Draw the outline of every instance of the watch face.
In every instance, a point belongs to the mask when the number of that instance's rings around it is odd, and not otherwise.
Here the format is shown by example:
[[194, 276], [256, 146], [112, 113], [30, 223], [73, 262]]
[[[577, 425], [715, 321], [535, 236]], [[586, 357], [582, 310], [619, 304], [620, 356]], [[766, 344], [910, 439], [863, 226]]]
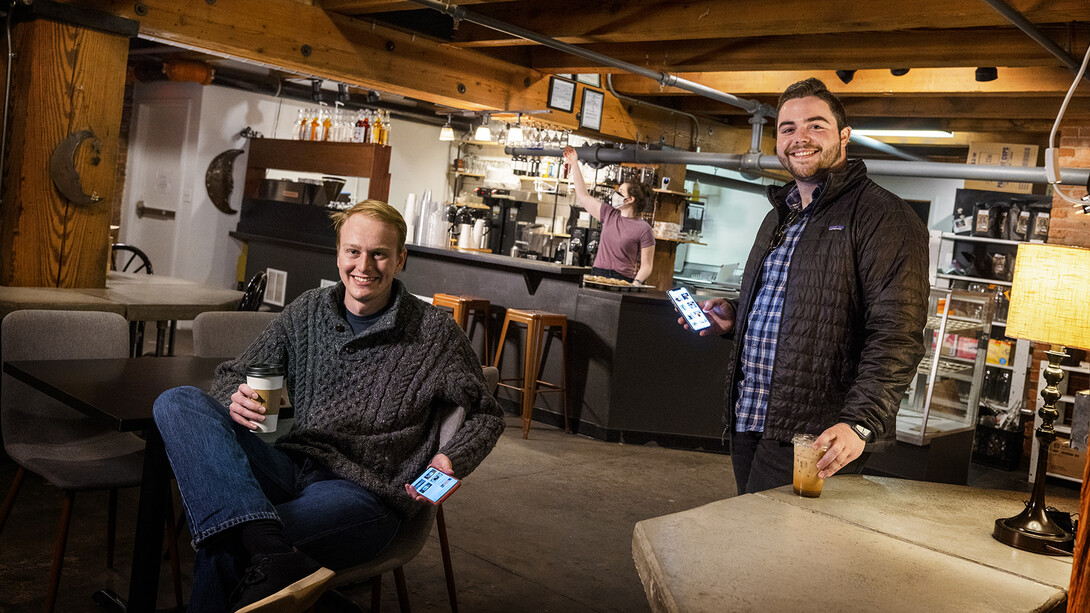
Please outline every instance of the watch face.
[[869, 441], [871, 435], [871, 431], [867, 428], [859, 424], [852, 425], [852, 429], [865, 441]]

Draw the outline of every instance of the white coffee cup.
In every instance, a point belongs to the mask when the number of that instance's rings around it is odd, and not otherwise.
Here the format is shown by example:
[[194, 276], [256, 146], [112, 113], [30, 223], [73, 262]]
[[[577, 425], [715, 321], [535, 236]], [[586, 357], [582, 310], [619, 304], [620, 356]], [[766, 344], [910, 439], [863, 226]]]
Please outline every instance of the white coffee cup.
[[275, 364], [257, 364], [246, 368], [247, 384], [258, 396], [257, 401], [265, 407], [265, 421], [257, 423], [257, 430], [263, 433], [276, 432], [277, 424], [283, 390], [285, 370], [283, 366]]

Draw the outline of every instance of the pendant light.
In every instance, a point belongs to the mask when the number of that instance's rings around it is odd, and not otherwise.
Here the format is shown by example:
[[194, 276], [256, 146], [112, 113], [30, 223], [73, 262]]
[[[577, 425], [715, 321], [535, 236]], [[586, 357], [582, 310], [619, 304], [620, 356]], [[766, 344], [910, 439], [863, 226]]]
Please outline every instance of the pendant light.
[[521, 112], [517, 116], [517, 124], [508, 131], [507, 139], [508, 143], [520, 144], [523, 140], [523, 135], [521, 127]]
[[491, 142], [491, 132], [488, 126], [489, 120], [489, 116], [485, 114], [482, 118], [481, 124], [477, 127], [474, 138], [476, 141], [485, 142]]
[[452, 116], [448, 115], [448, 119], [446, 124], [441, 129], [439, 137], [439, 141], [453, 141], [455, 138], [454, 132], [451, 123], [451, 117]]

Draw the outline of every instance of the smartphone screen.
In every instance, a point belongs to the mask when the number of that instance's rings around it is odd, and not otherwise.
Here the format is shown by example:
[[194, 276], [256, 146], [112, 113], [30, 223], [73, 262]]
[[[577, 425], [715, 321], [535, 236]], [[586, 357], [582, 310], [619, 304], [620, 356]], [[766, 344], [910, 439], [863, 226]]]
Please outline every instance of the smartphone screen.
[[689, 325], [692, 330], [697, 331], [710, 327], [710, 322], [686, 288], [682, 287], [667, 291], [669, 296]]
[[460, 481], [452, 476], [446, 474], [432, 467], [428, 467], [428, 469], [416, 480], [412, 484], [416, 491], [436, 504], [443, 501], [448, 496], [460, 485]]

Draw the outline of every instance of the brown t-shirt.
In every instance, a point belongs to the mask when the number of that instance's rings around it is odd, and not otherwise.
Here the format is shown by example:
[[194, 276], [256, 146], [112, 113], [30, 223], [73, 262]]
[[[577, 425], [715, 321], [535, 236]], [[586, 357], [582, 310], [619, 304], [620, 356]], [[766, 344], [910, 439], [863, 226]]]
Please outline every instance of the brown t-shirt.
[[641, 248], [656, 245], [651, 226], [641, 218], [625, 218], [608, 203], [603, 203], [600, 208], [601, 221], [602, 225], [600, 241], [593, 267], [613, 270], [629, 278], [634, 278], [639, 268], [639, 253]]

